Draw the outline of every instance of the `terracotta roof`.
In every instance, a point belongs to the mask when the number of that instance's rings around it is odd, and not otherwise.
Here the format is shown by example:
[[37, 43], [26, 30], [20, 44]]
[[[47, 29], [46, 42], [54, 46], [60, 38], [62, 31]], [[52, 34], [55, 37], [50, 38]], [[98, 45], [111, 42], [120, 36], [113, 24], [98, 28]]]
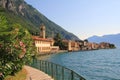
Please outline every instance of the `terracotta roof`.
[[51, 42], [52, 40], [45, 38], [41, 38], [38, 36], [32, 36], [33, 41], [34, 40], [43, 41], [47, 41]]

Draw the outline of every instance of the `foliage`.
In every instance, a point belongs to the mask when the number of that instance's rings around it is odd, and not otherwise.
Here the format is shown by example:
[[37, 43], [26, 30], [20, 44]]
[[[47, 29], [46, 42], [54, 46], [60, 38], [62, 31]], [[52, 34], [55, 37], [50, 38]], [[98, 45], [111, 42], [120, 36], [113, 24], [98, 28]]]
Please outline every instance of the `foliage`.
[[18, 24], [8, 25], [8, 21], [7, 21], [6, 17], [2, 16], [0, 16], [0, 78], [3, 78], [8, 75], [13, 75], [20, 70], [21, 70], [22, 66], [27, 63], [29, 63], [30, 60], [33, 54], [31, 54], [35, 52], [35, 49], [34, 49], [32, 41], [31, 36], [28, 31], [24, 28], [23, 28]]
[[62, 42], [62, 40], [61, 36], [58, 32], [54, 38], [55, 41], [54, 46], [59, 46], [60, 50], [65, 50], [66, 48], [65, 44]]
[[83, 41], [88, 42], [90, 42], [86, 39]]
[[114, 44], [109, 44], [109, 47], [112, 48], [116, 48]]

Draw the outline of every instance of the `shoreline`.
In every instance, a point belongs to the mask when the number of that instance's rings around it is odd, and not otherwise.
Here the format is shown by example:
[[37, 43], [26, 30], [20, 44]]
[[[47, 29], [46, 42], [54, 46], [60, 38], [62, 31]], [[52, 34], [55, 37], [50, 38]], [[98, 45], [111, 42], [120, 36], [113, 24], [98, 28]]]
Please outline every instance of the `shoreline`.
[[68, 52], [68, 50], [58, 50], [60, 51], [50, 52], [42, 53], [38, 53], [37, 56], [42, 56], [54, 54], [63, 53]]
[[[94, 49], [90, 50], [84, 50], [72, 51], [64, 50], [60, 50], [56, 52], [45, 53], [39, 54], [37, 56], [38, 59], [43, 60], [45, 59], [43, 58], [47, 58], [51, 55], [56, 54], [66, 53], [79, 52], [90, 51], [103, 50], [107, 50], [105, 49]], [[115, 48], [107, 48], [110, 49], [117, 49]]]

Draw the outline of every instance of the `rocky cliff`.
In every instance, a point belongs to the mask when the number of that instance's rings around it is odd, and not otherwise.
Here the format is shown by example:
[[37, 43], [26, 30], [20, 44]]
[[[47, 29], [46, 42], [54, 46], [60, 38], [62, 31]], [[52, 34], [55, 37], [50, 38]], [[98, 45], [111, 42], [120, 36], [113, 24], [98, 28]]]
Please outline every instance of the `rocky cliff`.
[[[24, 13], [26, 12], [24, 12], [26, 7], [25, 6], [24, 2], [25, 4], [24, 0], [4, 0], [0, 0], [0, 6], [10, 11], [12, 11], [17, 14], [22, 14], [24, 17]], [[17, 2], [19, 1], [19, 3]]]

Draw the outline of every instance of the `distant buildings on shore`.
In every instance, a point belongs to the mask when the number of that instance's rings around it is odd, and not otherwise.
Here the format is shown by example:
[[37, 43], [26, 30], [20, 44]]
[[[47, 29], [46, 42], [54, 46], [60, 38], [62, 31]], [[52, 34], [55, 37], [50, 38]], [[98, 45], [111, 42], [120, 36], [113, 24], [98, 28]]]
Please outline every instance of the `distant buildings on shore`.
[[[49, 53], [58, 52], [60, 50], [59, 46], [54, 46], [54, 42], [55, 42], [53, 38], [48, 38], [44, 37], [46, 36], [46, 29], [44, 24], [41, 24], [40, 27], [40, 35], [38, 36], [32, 36], [33, 40], [34, 40], [34, 44], [37, 50], [37, 53], [42, 54]], [[100, 43], [100, 44], [88, 42], [88, 40], [81, 41], [80, 39], [80, 41], [76, 40], [78, 41], [68, 40], [65, 39], [63, 40], [62, 41], [66, 47], [64, 50], [70, 51], [74, 51], [87, 50], [93, 50], [102, 49], [106, 49], [115, 48], [115, 45], [113, 44], [108, 43], [104, 42]]]
[[85, 50], [93, 50], [104, 49], [108, 49], [115, 48], [115, 46], [116, 45], [112, 44], [106, 42], [102, 42], [98, 44], [99, 43], [92, 43], [87, 41], [87, 40], [82, 41], [80, 40], [81, 41], [76, 40], [78, 41], [67, 40], [63, 40], [64, 43], [68, 45], [68, 49], [66, 50], [71, 51], [78, 51], [82, 50], [80, 51]]
[[80, 43], [80, 50], [91, 50], [104, 49], [108, 49], [115, 48], [115, 46], [116, 45], [112, 44], [106, 42], [102, 42], [98, 44], [99, 43], [93, 43], [89, 42], [86, 40], [82, 41]]

